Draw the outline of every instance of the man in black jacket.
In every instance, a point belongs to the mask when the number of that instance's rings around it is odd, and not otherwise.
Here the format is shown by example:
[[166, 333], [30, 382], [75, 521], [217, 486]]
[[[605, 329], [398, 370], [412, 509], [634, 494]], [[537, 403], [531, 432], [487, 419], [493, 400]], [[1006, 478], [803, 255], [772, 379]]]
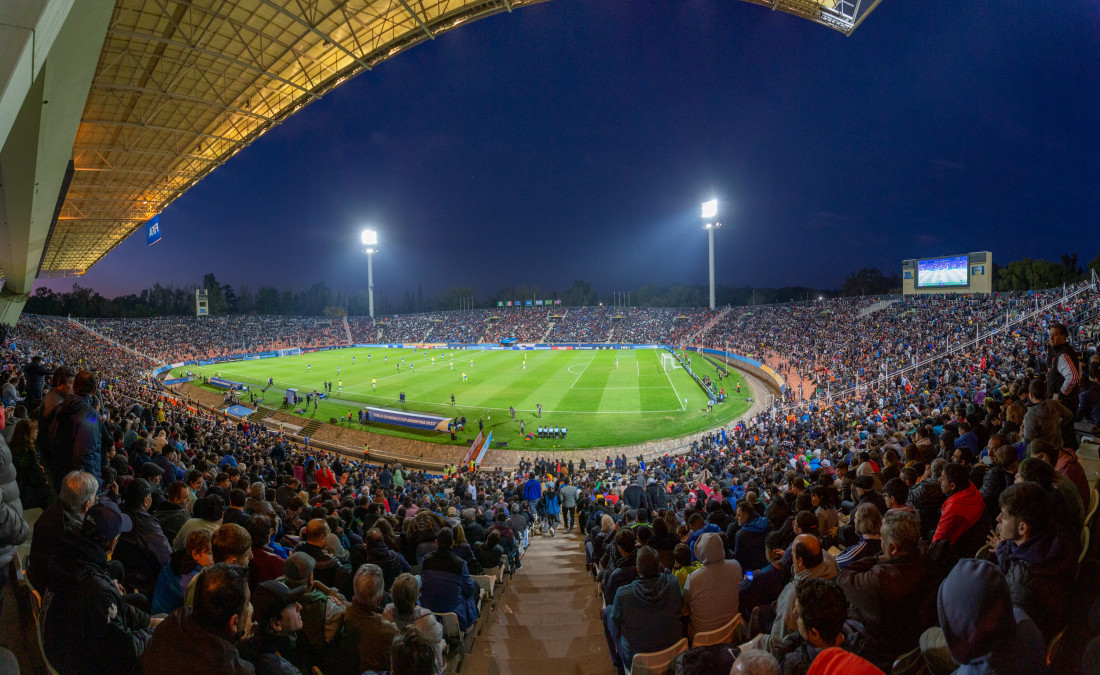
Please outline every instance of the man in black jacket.
[[127, 673], [133, 670], [150, 636], [150, 616], [124, 600], [121, 587], [108, 572], [108, 555], [112, 553], [121, 533], [130, 531], [132, 523], [112, 502], [104, 501], [89, 508], [79, 532], [70, 530], [65, 536], [66, 555], [54, 560], [53, 585], [43, 601], [44, 649], [51, 666], [64, 675], [83, 673]]
[[97, 501], [98, 482], [92, 475], [80, 471], [73, 471], [66, 475], [61, 482], [62, 487], [58, 500], [44, 511], [36, 523], [33, 532], [27, 575], [30, 583], [42, 594], [52, 586], [51, 571], [54, 567], [54, 560], [67, 554], [64, 543], [65, 533], [72, 531], [79, 532], [86, 513]]
[[346, 596], [352, 595], [351, 586], [351, 571], [348, 565], [341, 564], [335, 556], [327, 552], [324, 547], [329, 533], [329, 528], [325, 520], [317, 518], [309, 521], [306, 526], [305, 533], [305, 539], [293, 551], [306, 553], [315, 560], [314, 578], [331, 588], [335, 588]]
[[663, 484], [651, 478], [648, 483], [645, 489], [645, 497], [650, 511], [655, 514], [660, 509], [667, 508], [668, 502], [668, 493]]
[[170, 558], [172, 549], [158, 522], [148, 511], [152, 503], [152, 487], [144, 480], [139, 478], [131, 481], [125, 488], [124, 512], [132, 521], [132, 528], [120, 536], [114, 557], [122, 563], [125, 569], [127, 584], [136, 588], [148, 598], [152, 598], [153, 591], [160, 571]]
[[167, 487], [167, 498], [156, 507], [152, 515], [159, 523], [166, 538], [172, 543], [182, 526], [190, 517], [185, 507], [188, 496], [187, 485], [181, 481], [175, 481]]
[[638, 479], [637, 475], [632, 475], [630, 479], [630, 485], [623, 490], [622, 499], [628, 505], [630, 509], [636, 511], [647, 507], [647, 500], [646, 493], [643, 487], [638, 484]]

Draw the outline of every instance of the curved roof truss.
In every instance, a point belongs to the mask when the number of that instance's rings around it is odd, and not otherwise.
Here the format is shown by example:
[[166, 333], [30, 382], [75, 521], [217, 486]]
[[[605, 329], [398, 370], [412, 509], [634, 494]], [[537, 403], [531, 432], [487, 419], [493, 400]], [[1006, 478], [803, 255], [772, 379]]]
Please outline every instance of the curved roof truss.
[[[546, 0], [117, 0], [73, 148], [74, 174], [39, 266], [39, 276], [80, 276], [143, 224], [213, 170], [278, 123], [353, 76], [414, 45], [473, 20]], [[811, 20], [849, 35], [880, 0], [746, 0]]]

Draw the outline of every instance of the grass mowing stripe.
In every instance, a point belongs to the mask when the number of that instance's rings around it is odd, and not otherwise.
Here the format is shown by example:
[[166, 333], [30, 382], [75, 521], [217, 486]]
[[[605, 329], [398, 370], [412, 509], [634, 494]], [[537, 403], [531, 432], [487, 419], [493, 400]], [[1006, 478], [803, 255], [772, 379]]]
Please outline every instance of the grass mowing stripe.
[[[400, 391], [407, 394], [406, 410], [445, 415], [466, 415], [470, 424], [453, 444], [461, 445], [476, 436], [479, 417], [498, 440], [521, 452], [542, 452], [563, 446], [561, 439], [521, 439], [518, 420], [523, 418], [528, 432], [540, 425], [568, 427], [570, 436], [563, 444], [572, 447], [616, 446], [689, 433], [734, 419], [750, 407], [748, 402], [738, 398], [721, 405], [709, 416], [704, 414], [706, 396], [685, 372], [665, 372], [654, 349], [652, 359], [641, 350], [599, 350], [589, 355], [580, 350], [512, 351], [454, 350], [453, 369], [450, 350], [357, 349], [353, 348], [288, 357], [231, 362], [189, 369], [206, 376], [216, 374], [262, 388], [271, 376], [276, 382], [266, 393], [267, 405], [279, 408], [286, 387], [298, 388], [300, 395], [322, 387], [322, 381], [343, 382], [343, 392], [334, 385], [332, 398], [320, 401], [318, 409], [298, 414], [303, 424], [311, 420], [346, 419], [347, 414], [368, 403], [401, 409], [397, 401]], [[373, 424], [371, 430], [405, 438], [448, 443], [450, 436]], [[506, 411], [511, 404], [517, 407], [517, 421], [513, 423]], [[543, 403], [543, 420], [536, 420], [534, 404]], [[686, 410], [677, 390], [683, 389], [690, 400]], [[635, 374], [629, 374], [630, 358], [635, 360]], [[451, 407], [449, 397], [453, 391], [457, 406]], [[468, 373], [468, 382], [461, 382], [461, 373]], [[735, 375], [726, 388], [739, 382]], [[376, 388], [371, 387], [371, 378], [378, 380]]]

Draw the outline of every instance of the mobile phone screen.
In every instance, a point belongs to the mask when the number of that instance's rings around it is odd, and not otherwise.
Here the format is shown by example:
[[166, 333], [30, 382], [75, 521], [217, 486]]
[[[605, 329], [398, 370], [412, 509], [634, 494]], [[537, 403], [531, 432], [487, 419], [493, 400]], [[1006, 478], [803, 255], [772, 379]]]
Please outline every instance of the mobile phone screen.
[[752, 581], [754, 576], [754, 572], [753, 571], [749, 571], [745, 573], [748, 580]]

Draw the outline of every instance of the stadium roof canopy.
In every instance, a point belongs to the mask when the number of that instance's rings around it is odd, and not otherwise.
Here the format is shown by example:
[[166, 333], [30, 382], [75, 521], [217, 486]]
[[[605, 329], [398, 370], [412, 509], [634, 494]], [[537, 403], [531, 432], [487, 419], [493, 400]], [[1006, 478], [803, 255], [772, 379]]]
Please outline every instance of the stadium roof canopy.
[[[72, 149], [73, 174], [47, 239], [36, 276], [77, 276], [83, 274], [138, 228], [208, 174], [268, 130], [341, 83], [412, 46], [471, 21], [545, 0], [116, 0]], [[746, 0], [802, 17], [849, 35], [881, 0]]]

